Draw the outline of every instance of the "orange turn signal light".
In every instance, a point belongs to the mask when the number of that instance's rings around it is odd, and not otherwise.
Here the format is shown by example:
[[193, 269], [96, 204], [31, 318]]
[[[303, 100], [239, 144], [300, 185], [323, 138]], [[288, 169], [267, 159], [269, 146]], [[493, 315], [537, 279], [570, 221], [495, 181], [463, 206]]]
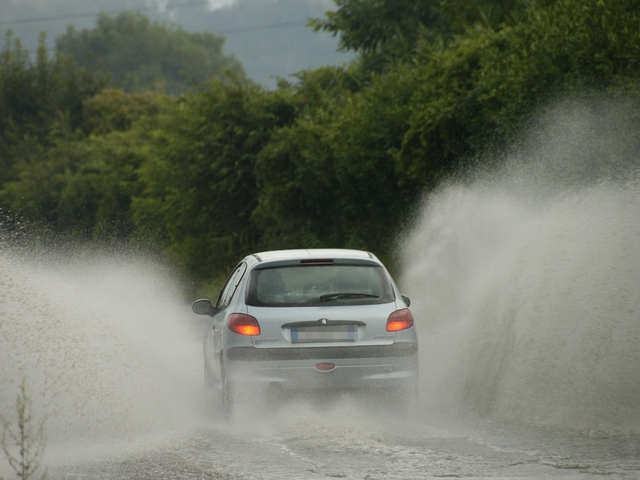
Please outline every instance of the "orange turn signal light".
[[227, 318], [227, 325], [230, 330], [238, 334], [252, 336], [260, 335], [261, 332], [260, 327], [256, 318], [247, 314], [233, 313]]
[[414, 326], [414, 318], [409, 309], [405, 308], [396, 311], [390, 314], [387, 321], [386, 330], [390, 332], [394, 332], [404, 330], [410, 328]]

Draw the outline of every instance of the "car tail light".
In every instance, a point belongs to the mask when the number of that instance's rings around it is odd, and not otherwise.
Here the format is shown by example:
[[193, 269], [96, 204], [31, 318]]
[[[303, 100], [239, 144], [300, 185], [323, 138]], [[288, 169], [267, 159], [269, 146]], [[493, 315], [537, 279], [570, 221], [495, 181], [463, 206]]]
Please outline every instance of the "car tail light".
[[404, 330], [410, 328], [414, 326], [414, 319], [409, 309], [404, 308], [396, 311], [390, 314], [387, 321], [386, 330], [392, 332]]
[[232, 313], [227, 320], [227, 325], [230, 330], [238, 334], [251, 336], [260, 335], [261, 332], [260, 327], [256, 318], [249, 315], [237, 313]]

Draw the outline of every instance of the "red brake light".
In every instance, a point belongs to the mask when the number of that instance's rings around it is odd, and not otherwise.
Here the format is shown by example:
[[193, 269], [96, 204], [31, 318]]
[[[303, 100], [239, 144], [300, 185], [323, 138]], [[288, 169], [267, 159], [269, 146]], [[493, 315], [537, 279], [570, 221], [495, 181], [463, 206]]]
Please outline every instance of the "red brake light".
[[261, 332], [260, 327], [256, 318], [249, 315], [237, 313], [232, 313], [227, 320], [227, 325], [230, 330], [238, 334], [251, 336], [260, 335]]
[[409, 309], [404, 309], [398, 310], [390, 314], [387, 321], [386, 330], [392, 332], [404, 330], [410, 328], [414, 326], [414, 319]]

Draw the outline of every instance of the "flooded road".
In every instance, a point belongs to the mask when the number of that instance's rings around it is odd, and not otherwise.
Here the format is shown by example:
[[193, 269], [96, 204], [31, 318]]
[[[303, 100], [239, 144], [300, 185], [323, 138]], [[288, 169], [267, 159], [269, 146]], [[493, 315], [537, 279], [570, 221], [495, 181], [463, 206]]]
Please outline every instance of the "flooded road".
[[[204, 388], [202, 380], [201, 336], [203, 324], [178, 297], [166, 276], [153, 265], [127, 259], [106, 258], [52, 265], [40, 260], [37, 266], [11, 254], [3, 254], [1, 343], [3, 416], [11, 419], [18, 379], [26, 377], [31, 391], [35, 417], [44, 416], [48, 439], [44, 459], [49, 479], [306, 479], [329, 478], [368, 479], [457, 478], [589, 478], [640, 478], [640, 439], [635, 424], [619, 425], [624, 409], [601, 407], [599, 421], [590, 420], [592, 429], [549, 422], [544, 425], [504, 418], [503, 412], [477, 412], [465, 376], [443, 383], [442, 373], [459, 364], [450, 364], [451, 335], [444, 330], [421, 337], [421, 401], [413, 412], [397, 411], [397, 406], [383, 398], [361, 395], [316, 400], [296, 397], [268, 410], [244, 406], [230, 423], [222, 418], [219, 392]], [[14, 478], [4, 459], [0, 459], [0, 477]], [[602, 393], [612, 403], [611, 391]], [[520, 408], [531, 407], [525, 398]]]
[[242, 431], [236, 426], [202, 427], [185, 433], [151, 441], [143, 448], [98, 460], [49, 468], [49, 479], [123, 479], [130, 478], [153, 479], [309, 479], [332, 478], [366, 479], [477, 478], [563, 479], [640, 479], [640, 440], [639, 436], [590, 437], [578, 433], [556, 432], [528, 427], [520, 429], [509, 426], [475, 422], [474, 428], [450, 430], [451, 420], [446, 427], [438, 427], [399, 421], [393, 425], [382, 425], [374, 419], [351, 414], [341, 422], [335, 412], [324, 412], [329, 418], [316, 413], [310, 417], [299, 411], [288, 415], [289, 424], [272, 432]]
[[[599, 136], [602, 119], [576, 106], [551, 119], [502, 169], [444, 185], [429, 197], [398, 247], [400, 288], [410, 297], [420, 340], [420, 401], [413, 413], [401, 412], [393, 402], [367, 396], [334, 398], [326, 401], [300, 401], [293, 398], [266, 411], [244, 407], [232, 422], [222, 421], [218, 394], [203, 387], [202, 320], [191, 312], [170, 272], [136, 254], [89, 252], [58, 255], [2, 247], [0, 242], [0, 414], [15, 427], [17, 391], [22, 381], [28, 385], [34, 421], [43, 420], [47, 439], [43, 459], [50, 479], [316, 479], [511, 478], [534, 479], [640, 479], [640, 175], [637, 170], [639, 145], [629, 143], [613, 117], [606, 120], [607, 136]], [[15, 478], [5, 458], [0, 454], [0, 478]]]

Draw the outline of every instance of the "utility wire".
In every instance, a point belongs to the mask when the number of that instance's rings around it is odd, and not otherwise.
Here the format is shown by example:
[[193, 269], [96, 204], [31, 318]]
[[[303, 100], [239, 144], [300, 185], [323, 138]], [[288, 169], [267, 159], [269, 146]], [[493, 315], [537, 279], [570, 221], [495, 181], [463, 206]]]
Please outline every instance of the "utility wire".
[[[125, 10], [115, 10], [107, 12], [99, 12], [61, 15], [57, 16], [37, 17], [27, 18], [9, 21], [0, 21], [0, 26], [5, 25], [12, 25], [63, 20], [77, 19], [82, 18], [90, 18], [96, 16], [100, 13], [106, 13], [110, 15], [115, 15]], [[308, 19], [296, 21], [240, 27], [212, 32], [218, 35], [224, 35], [238, 33], [269, 30], [306, 25]], [[206, 6], [210, 3], [206, 1], [200, 1], [167, 5], [166, 9], [186, 8], [202, 6]], [[136, 12], [151, 11], [159, 11], [158, 7], [144, 7], [131, 10]], [[47, 51], [54, 51], [55, 47], [48, 47]]]
[[[258, 31], [271, 30], [275, 29], [291, 27], [296, 26], [302, 26], [306, 25], [306, 20], [299, 20], [301, 21], [293, 22], [278, 23], [272, 24], [258, 25], [247, 27], [240, 27], [232, 29], [217, 31], [211, 33], [218, 35], [226, 35], [230, 34], [247, 32]], [[45, 48], [50, 52], [57, 50], [55, 46], [50, 46]], [[29, 50], [29, 54], [34, 53], [38, 50], [37, 49], [35, 50]]]
[[[261, 31], [268, 30], [291, 27], [296, 26], [301, 26], [306, 25], [306, 20], [302, 21], [270, 24], [250, 26], [251, 27], [240, 27], [232, 29], [217, 31], [211, 33], [218, 35], [226, 35], [235, 33], [239, 33], [255, 31]], [[47, 47], [47, 51], [54, 51], [56, 47]], [[30, 51], [30, 53], [34, 53], [36, 50]]]
[[[0, 21], [0, 25], [12, 25], [32, 23], [75, 19], [96, 17], [99, 13], [116, 14], [129, 9], [121, 9], [119, 10], [115, 10], [102, 12], [84, 13], [49, 16], [25, 18], [21, 19], [5, 21]], [[165, 9], [169, 10], [173, 9], [205, 6], [209, 6], [209, 2], [205, 0], [200, 0], [191, 2], [171, 4], [166, 6]], [[138, 12], [149, 11], [159, 11], [161, 10], [157, 7], [142, 7], [129, 10]]]
[[[0, 21], [0, 25], [13, 25], [40, 22], [75, 19], [82, 18], [90, 18], [96, 16], [100, 13], [117, 14], [125, 10], [115, 10], [108, 12], [103, 12], [75, 14], [43, 17], [37, 17], [8, 21]], [[268, 30], [306, 25], [308, 19], [296, 21], [240, 27], [223, 30], [219, 30], [213, 33], [220, 35], [247, 32], [264, 30]], [[192, 3], [171, 5], [171, 8], [185, 8], [209, 5], [207, 1]], [[149, 7], [147, 8], [141, 8], [129, 11], [141, 12], [144, 11], [158, 10], [157, 7]]]

